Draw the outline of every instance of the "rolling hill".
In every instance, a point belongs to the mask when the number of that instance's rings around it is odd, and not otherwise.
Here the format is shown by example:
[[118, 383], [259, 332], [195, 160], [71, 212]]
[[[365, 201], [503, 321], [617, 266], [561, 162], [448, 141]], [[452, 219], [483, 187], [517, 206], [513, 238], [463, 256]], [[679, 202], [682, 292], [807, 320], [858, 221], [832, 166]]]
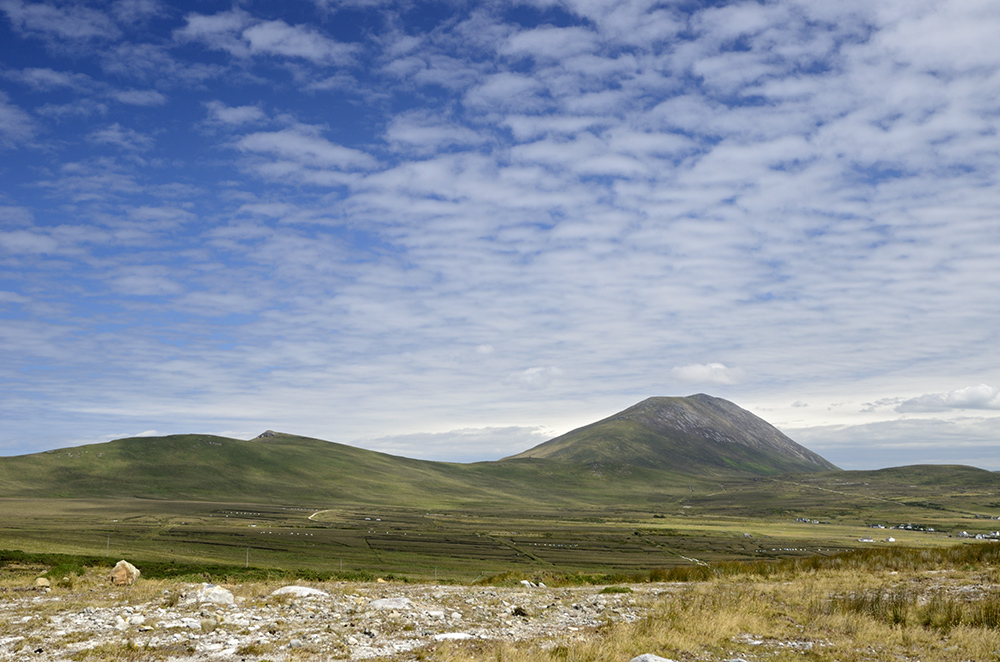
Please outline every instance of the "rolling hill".
[[394, 456], [326, 441], [275, 432], [249, 441], [208, 435], [181, 435], [135, 438], [0, 459], [0, 497], [113, 497], [208, 500], [249, 499], [268, 501], [386, 503], [426, 506], [470, 504], [543, 504], [576, 503], [605, 504], [651, 498], [659, 491], [711, 481], [721, 476], [750, 477], [792, 472], [836, 470], [833, 465], [787, 438], [770, 425], [728, 401], [701, 395], [684, 398], [652, 398], [622, 412], [501, 461], [464, 464], [424, 461]]

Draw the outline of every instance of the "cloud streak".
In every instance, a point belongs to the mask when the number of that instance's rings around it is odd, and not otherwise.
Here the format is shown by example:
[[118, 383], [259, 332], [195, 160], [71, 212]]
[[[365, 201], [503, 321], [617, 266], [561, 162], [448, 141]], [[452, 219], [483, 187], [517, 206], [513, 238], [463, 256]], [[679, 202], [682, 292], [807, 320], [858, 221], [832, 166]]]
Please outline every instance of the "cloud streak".
[[[969, 412], [995, 423], [996, 391], [957, 385], [1000, 384], [996, 329], [1000, 327], [1000, 228], [995, 221], [1000, 174], [1000, 59], [992, 45], [1000, 13], [988, 3], [918, 3], [902, 9], [857, 2], [818, 5], [795, 0], [698, 6], [637, 3], [456, 6], [447, 15], [394, 3], [286, 7], [275, 2], [173, 14], [156, 4], [36, 3], [2, 0], [0, 20], [20, 57], [3, 63], [0, 126], [4, 181], [0, 196], [0, 334], [12, 360], [0, 363], [5, 448], [28, 450], [63, 440], [99, 439], [113, 430], [240, 431], [251, 437], [270, 427], [340, 441], [406, 438], [414, 455], [428, 430], [491, 430], [517, 453], [539, 427], [557, 433], [602, 418], [651, 395], [688, 394], [695, 388], [734, 400], [788, 429], [884, 431], [904, 443], [909, 419], [950, 425]], [[969, 437], [980, 445], [1000, 442], [984, 425]], [[916, 458], [932, 456], [925, 446], [899, 445]], [[828, 436], [855, 453], [862, 447], [845, 437]], [[451, 440], [426, 438], [443, 455]]]
[[944, 393], [927, 394], [906, 400], [895, 407], [895, 411], [902, 413], [917, 413], [940, 412], [952, 410], [1000, 410], [1000, 390], [984, 384], [980, 384]]

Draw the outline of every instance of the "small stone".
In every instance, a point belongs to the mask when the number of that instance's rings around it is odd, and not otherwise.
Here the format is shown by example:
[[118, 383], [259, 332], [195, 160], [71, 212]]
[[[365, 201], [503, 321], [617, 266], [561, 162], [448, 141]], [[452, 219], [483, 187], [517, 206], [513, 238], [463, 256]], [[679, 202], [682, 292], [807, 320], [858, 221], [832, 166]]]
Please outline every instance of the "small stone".
[[51, 586], [50, 582], [47, 578], [43, 577], [39, 577], [35, 579], [34, 584], [36, 587], [43, 588], [47, 588]]
[[664, 658], [650, 653], [646, 653], [633, 658], [629, 662], [675, 662], [668, 658]]
[[407, 610], [412, 608], [412, 601], [408, 598], [402, 597], [404, 598], [385, 598], [372, 601], [369, 606], [374, 609], [386, 610], [385, 609], [391, 610], [402, 609]]
[[329, 598], [331, 596], [326, 592], [315, 588], [300, 586], [287, 586], [275, 590], [270, 595], [277, 596], [289, 595], [302, 598], [315, 597]]

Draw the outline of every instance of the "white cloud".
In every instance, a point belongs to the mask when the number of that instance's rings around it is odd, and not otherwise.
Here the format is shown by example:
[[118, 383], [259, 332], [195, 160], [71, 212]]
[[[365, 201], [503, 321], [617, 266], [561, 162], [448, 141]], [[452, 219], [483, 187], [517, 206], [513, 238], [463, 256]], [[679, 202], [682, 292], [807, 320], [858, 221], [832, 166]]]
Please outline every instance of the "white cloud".
[[87, 137], [92, 143], [113, 145], [129, 151], [143, 151], [151, 149], [155, 142], [153, 138], [123, 126], [117, 123], [108, 126], [94, 131]]
[[255, 55], [270, 55], [304, 59], [320, 65], [341, 64], [349, 63], [357, 49], [354, 45], [342, 43], [325, 36], [315, 29], [306, 25], [291, 25], [281, 20], [259, 21], [240, 8], [212, 15], [189, 14], [186, 18], [186, 25], [174, 33], [176, 37], [185, 41], [197, 41], [212, 49], [223, 50], [237, 57], [249, 57]]
[[0, 148], [9, 148], [28, 141], [33, 137], [36, 131], [36, 124], [32, 117], [17, 106], [10, 103], [6, 94], [0, 90]]
[[305, 168], [348, 170], [369, 169], [377, 166], [377, 160], [365, 152], [333, 143], [320, 136], [318, 130], [312, 127], [299, 126], [278, 131], [252, 133], [239, 139], [236, 144], [241, 151], [272, 156], [282, 160], [273, 163], [278, 169], [261, 171], [279, 174], [293, 173]]
[[895, 407], [895, 411], [903, 413], [942, 412], [952, 410], [975, 409], [1000, 409], [1000, 389], [994, 388], [984, 384], [954, 390], [946, 393], [939, 393], [927, 394], [906, 400]]
[[248, 105], [232, 107], [225, 104], [219, 101], [212, 101], [205, 104], [209, 112], [210, 119], [221, 124], [232, 125], [239, 125], [255, 123], [266, 119], [266, 115], [262, 109], [257, 106]]
[[174, 37], [183, 41], [198, 41], [210, 48], [228, 51], [233, 55], [243, 57], [249, 54], [249, 48], [239, 37], [243, 29], [254, 22], [252, 17], [244, 11], [239, 9], [234, 9], [226, 12], [222, 12], [212, 15], [189, 14], [185, 17], [186, 25], [175, 31]]
[[93, 84], [92, 78], [84, 74], [64, 72], [42, 67], [30, 67], [22, 70], [9, 70], [2, 73], [4, 77], [23, 83], [36, 90], [48, 91], [63, 88], [75, 89], [79, 90]]
[[59, 250], [59, 243], [49, 235], [29, 230], [14, 230], [10, 231], [0, 231], [0, 247], [11, 253], [20, 254], [53, 254]]
[[469, 90], [465, 96], [465, 105], [478, 111], [492, 112], [499, 111], [540, 111], [552, 105], [551, 101], [543, 98], [544, 88], [537, 79], [523, 74], [508, 72], [501, 72], [491, 76], [477, 86]]
[[[742, 2], [722, 5], [564, 2], [558, 27], [486, 5], [465, 5], [412, 22], [399, 5], [349, 11], [268, 2], [236, 5], [219, 14], [180, 16], [153, 2], [102, 5], [128, 37], [73, 37], [29, 25], [32, 6], [62, 20], [84, 4], [2, 1], [22, 69], [2, 74], [19, 86], [0, 98], [0, 141], [5, 149], [3, 205], [29, 211], [0, 234], [9, 292], [22, 298], [0, 330], [17, 363], [0, 367], [10, 385], [30, 374], [36, 403], [20, 388], [0, 396], [5, 432], [35, 439], [34, 420], [59, 428], [197, 430], [282, 428], [340, 441], [430, 430], [588, 423], [594, 411], [613, 413], [672, 384], [700, 383], [735, 401], [767, 402], [800, 427], [879, 421], [899, 417], [949, 420], [992, 402], [974, 390], [937, 394], [941, 383], [996, 384], [1000, 373], [991, 341], [1000, 323], [996, 199], [1000, 187], [999, 62], [988, 43], [1000, 20], [987, 3]], [[891, 425], [880, 433], [901, 443], [914, 429]], [[726, 363], [686, 365], [698, 357], [726, 357]], [[389, 397], [402, 406], [387, 414], [380, 405]]]
[[280, 20], [259, 23], [244, 30], [242, 36], [249, 43], [250, 52], [303, 58], [318, 64], [345, 63], [349, 61], [356, 50], [354, 46], [337, 42], [321, 35], [317, 31], [306, 26], [292, 26]]
[[131, 24], [141, 24], [146, 23], [149, 19], [167, 14], [167, 10], [159, 0], [116, 0], [112, 5], [112, 11], [117, 19], [122, 23]]
[[532, 389], [541, 389], [549, 386], [564, 374], [560, 368], [553, 366], [537, 366], [513, 373], [508, 376], [508, 381], [513, 384]]
[[107, 15], [101, 12], [78, 4], [60, 5], [44, 2], [25, 3], [20, 0], [0, 0], [0, 10], [5, 12], [15, 29], [24, 32], [73, 40], [106, 39], [115, 39], [120, 33], [119, 29]]
[[590, 30], [577, 27], [563, 28], [544, 26], [537, 28], [524, 30], [510, 36], [505, 44], [498, 49], [504, 55], [525, 56], [558, 60], [592, 52], [596, 49], [597, 41], [595, 33]]
[[739, 368], [731, 368], [721, 363], [710, 363], [708, 364], [697, 364], [675, 367], [671, 370], [671, 374], [676, 378], [682, 381], [692, 383], [729, 385], [738, 383], [744, 376], [744, 371]]
[[137, 106], [157, 106], [165, 104], [167, 99], [164, 95], [157, 91], [153, 90], [121, 90], [113, 93], [112, 96], [121, 103]]
[[412, 112], [395, 116], [386, 131], [386, 137], [389, 142], [398, 145], [400, 149], [407, 150], [411, 149], [421, 153], [431, 153], [457, 146], [468, 146], [481, 144], [486, 141], [485, 137], [469, 128], [446, 120], [434, 114], [425, 112]]

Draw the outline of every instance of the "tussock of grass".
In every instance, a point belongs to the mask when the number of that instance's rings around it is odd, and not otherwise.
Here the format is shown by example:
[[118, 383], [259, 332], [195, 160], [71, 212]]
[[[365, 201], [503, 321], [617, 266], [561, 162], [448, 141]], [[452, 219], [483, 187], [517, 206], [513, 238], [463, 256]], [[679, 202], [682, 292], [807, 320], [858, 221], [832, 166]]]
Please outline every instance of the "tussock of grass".
[[445, 646], [429, 649], [423, 656], [430, 662], [470, 662], [487, 658], [505, 662], [602, 662], [628, 659], [646, 652], [678, 660], [756, 659], [864, 662], [907, 659], [925, 662], [951, 662], [1000, 659], [1000, 590], [985, 586], [984, 580], [994, 581], [1000, 553], [996, 545], [969, 545], [931, 550], [915, 550], [900, 548], [866, 550], [835, 556], [765, 563], [727, 563], [650, 573], [648, 577], [684, 582], [682, 590], [662, 598], [638, 622], [609, 624], [592, 635], [541, 646], [536, 643], [482, 643], [473, 647]]
[[849, 595], [835, 598], [830, 602], [832, 611], [861, 614], [879, 622], [897, 626], [916, 625], [937, 630], [945, 634], [960, 626], [976, 628], [1000, 629], [1000, 593], [994, 590], [987, 594], [972, 597], [949, 595], [940, 589], [926, 596], [911, 587], [902, 587], [873, 589], [854, 592]]

